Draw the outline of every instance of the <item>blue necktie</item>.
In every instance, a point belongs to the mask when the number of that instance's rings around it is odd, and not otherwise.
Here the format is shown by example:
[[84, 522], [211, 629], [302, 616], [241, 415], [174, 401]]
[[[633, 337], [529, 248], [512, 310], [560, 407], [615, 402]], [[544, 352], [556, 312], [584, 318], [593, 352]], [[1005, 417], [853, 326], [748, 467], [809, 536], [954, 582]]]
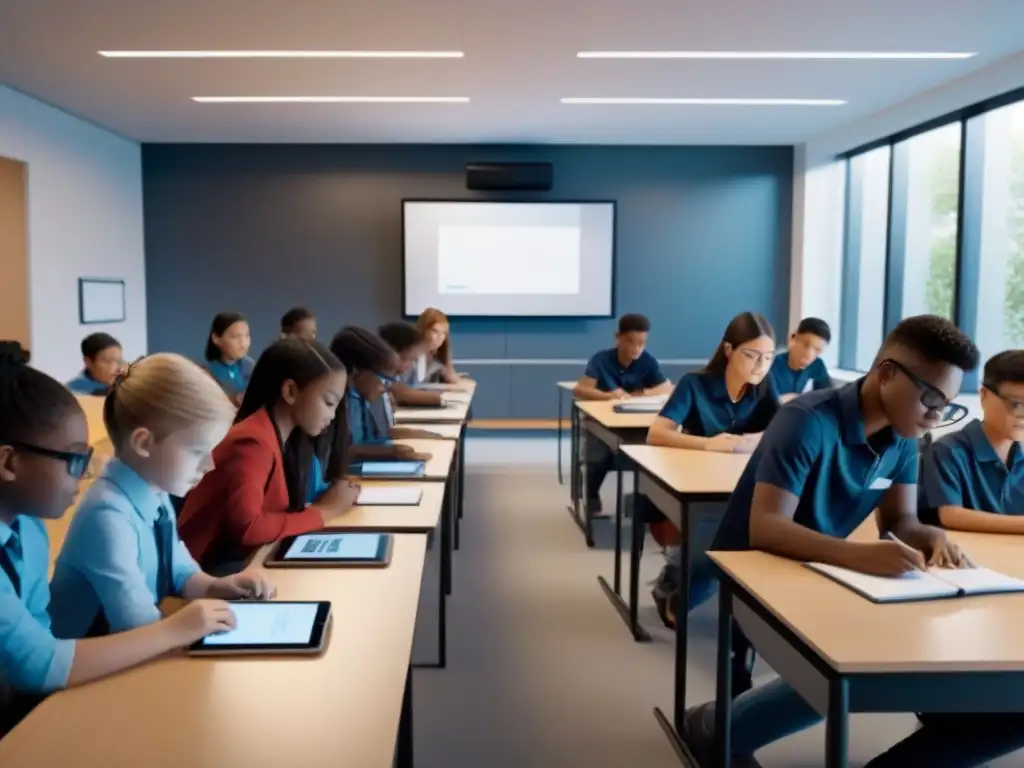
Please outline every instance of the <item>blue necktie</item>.
[[0, 549], [0, 565], [8, 577], [17, 595], [21, 597], [21, 580], [20, 575], [14, 563], [14, 557], [21, 561], [21, 550], [19, 534], [16, 526], [12, 528], [12, 532], [6, 543]]
[[154, 533], [157, 552], [158, 564], [156, 583], [157, 603], [173, 594], [173, 582], [172, 577], [173, 565], [174, 524], [167, 507], [161, 506], [157, 520], [154, 525]]

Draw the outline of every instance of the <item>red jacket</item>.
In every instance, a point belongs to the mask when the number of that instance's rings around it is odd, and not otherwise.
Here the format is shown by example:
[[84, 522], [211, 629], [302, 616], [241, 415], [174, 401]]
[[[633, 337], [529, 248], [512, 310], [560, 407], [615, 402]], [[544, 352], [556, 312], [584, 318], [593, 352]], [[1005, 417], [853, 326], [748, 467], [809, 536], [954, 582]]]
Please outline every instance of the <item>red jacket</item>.
[[209, 566], [244, 557], [260, 546], [274, 542], [287, 536], [303, 534], [323, 528], [322, 512], [313, 505], [299, 512], [289, 511], [289, 500], [277, 428], [266, 409], [262, 409], [232, 427], [225, 438], [213, 451], [214, 467], [187, 496], [178, 520], [180, 537], [197, 561]]

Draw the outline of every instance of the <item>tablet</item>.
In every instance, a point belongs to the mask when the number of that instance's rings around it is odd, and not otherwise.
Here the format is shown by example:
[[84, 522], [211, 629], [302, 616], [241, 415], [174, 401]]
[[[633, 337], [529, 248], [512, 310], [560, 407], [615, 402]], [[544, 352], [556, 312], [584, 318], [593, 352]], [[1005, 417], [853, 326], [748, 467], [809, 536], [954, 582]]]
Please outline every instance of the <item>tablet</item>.
[[422, 476], [425, 471], [425, 462], [421, 460], [408, 461], [404, 460], [396, 460], [392, 461], [365, 461], [355, 466], [356, 474], [367, 477], [380, 476], [392, 476], [411, 477]]
[[237, 622], [236, 628], [226, 632], [212, 634], [194, 643], [189, 649], [189, 655], [278, 654], [314, 654], [323, 651], [331, 614], [331, 604], [326, 601], [315, 602], [254, 601], [232, 603], [231, 607]]
[[389, 534], [362, 532], [325, 531], [289, 537], [281, 540], [264, 563], [267, 567], [386, 567], [390, 562], [392, 538]]

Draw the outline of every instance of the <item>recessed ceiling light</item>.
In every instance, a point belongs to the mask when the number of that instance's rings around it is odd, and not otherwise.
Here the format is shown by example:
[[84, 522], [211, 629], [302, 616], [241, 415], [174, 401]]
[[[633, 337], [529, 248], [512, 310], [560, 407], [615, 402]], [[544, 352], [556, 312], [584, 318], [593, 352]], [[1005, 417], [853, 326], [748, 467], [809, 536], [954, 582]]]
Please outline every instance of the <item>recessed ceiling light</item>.
[[560, 99], [562, 104], [585, 105], [693, 105], [716, 106], [842, 106], [848, 102], [838, 99], [775, 98], [653, 98], [631, 97], [569, 97]]
[[192, 98], [194, 102], [213, 104], [238, 104], [283, 103], [332, 104], [361, 103], [468, 103], [471, 98], [462, 96], [197, 96]]
[[622, 51], [579, 51], [576, 58], [587, 59], [779, 59], [785, 60], [822, 59], [898, 60], [919, 59], [957, 60], [970, 58], [978, 54], [971, 52], [901, 52], [879, 51], [687, 51], [659, 51], [626, 50]]
[[97, 53], [106, 58], [158, 58], [181, 59], [217, 58], [380, 58], [414, 59], [463, 58], [465, 54], [461, 51], [433, 51], [335, 50], [104, 50]]

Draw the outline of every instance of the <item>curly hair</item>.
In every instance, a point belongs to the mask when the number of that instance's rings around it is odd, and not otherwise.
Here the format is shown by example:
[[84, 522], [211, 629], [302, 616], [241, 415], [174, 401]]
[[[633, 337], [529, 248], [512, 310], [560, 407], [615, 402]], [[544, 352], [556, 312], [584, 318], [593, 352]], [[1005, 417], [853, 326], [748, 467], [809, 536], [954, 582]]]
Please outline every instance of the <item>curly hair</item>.
[[953, 323], [945, 318], [935, 315], [919, 315], [903, 319], [888, 335], [876, 360], [876, 365], [888, 356], [888, 351], [895, 347], [901, 347], [919, 355], [927, 361], [940, 362], [957, 367], [966, 372], [973, 371], [979, 364], [980, 353], [975, 343]]

